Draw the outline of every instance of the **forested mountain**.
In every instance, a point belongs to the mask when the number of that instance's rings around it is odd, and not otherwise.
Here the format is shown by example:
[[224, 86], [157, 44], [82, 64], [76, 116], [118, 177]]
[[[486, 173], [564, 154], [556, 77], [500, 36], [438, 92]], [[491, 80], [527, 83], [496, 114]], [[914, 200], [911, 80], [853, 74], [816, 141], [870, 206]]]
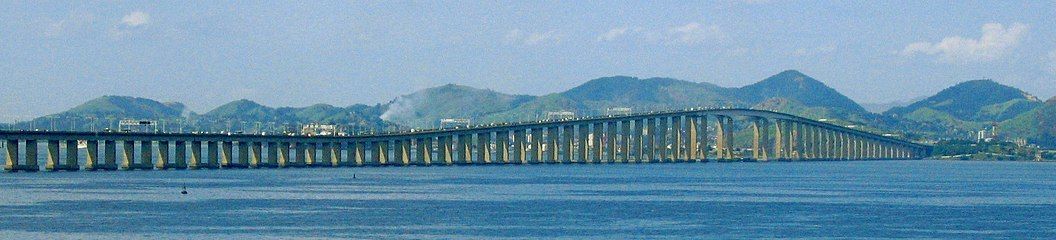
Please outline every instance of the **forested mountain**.
[[120, 119], [149, 119], [162, 121], [195, 131], [277, 131], [296, 130], [299, 125], [310, 123], [338, 124], [346, 127], [348, 131], [380, 131], [398, 128], [434, 128], [442, 118], [466, 118], [478, 123], [533, 120], [544, 118], [548, 111], [570, 111], [580, 116], [600, 115], [614, 107], [627, 107], [636, 112], [701, 107], [740, 107], [772, 110], [817, 119], [826, 118], [848, 124], [858, 124], [891, 131], [899, 131], [912, 137], [945, 138], [966, 138], [968, 133], [997, 124], [1006, 138], [1026, 138], [1033, 142], [1056, 145], [1051, 136], [1056, 136], [1056, 99], [1044, 103], [1024, 91], [989, 80], [975, 80], [962, 83], [904, 107], [896, 107], [882, 114], [872, 113], [824, 83], [795, 70], [788, 70], [743, 87], [727, 87], [668, 78], [640, 78], [625, 76], [606, 77], [595, 79], [565, 91], [539, 96], [517, 95], [451, 84], [420, 90], [374, 106], [360, 104], [344, 107], [321, 104], [304, 107], [269, 107], [244, 99], [222, 105], [203, 114], [192, 113], [179, 103], [165, 103], [143, 98], [115, 96], [104, 96], [63, 112], [16, 124], [11, 127], [25, 129], [33, 128], [44, 129], [51, 128], [85, 130], [112, 127]]

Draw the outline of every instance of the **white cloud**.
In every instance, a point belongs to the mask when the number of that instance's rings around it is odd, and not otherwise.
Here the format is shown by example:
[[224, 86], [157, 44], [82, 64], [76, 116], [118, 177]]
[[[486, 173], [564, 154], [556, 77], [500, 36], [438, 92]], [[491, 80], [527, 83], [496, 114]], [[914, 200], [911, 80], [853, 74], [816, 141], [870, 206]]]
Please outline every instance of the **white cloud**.
[[717, 40], [724, 37], [722, 29], [717, 25], [709, 25], [696, 22], [692, 22], [682, 25], [674, 26], [663, 28], [648, 29], [639, 27], [627, 27], [613, 28], [596, 38], [597, 42], [612, 41], [623, 38], [634, 38], [648, 42], [661, 43], [671, 43], [691, 45], [696, 45]]
[[607, 32], [597, 37], [597, 41], [601, 42], [602, 41], [613, 41], [620, 37], [624, 35], [628, 32], [628, 28], [624, 27], [625, 28], [615, 28], [611, 29]]
[[121, 23], [122, 23], [130, 27], [135, 27], [146, 24], [150, 22], [150, 17], [148, 14], [141, 11], [134, 11], [126, 15], [122, 18]]
[[947, 37], [937, 43], [921, 42], [911, 43], [898, 53], [903, 56], [913, 56], [918, 54], [931, 55], [938, 55], [942, 60], [953, 63], [962, 63], [986, 61], [993, 60], [1006, 54], [1019, 43], [1020, 39], [1027, 32], [1027, 26], [1020, 23], [1014, 23], [1006, 29], [1002, 24], [996, 23], [988, 23], [981, 26], [982, 36], [978, 39], [972, 39], [959, 36]]
[[722, 36], [722, 32], [717, 25], [704, 25], [696, 22], [692, 22], [684, 25], [675, 27], [668, 29], [668, 37], [666, 38], [675, 42], [687, 44], [697, 44], [705, 42], [714, 38], [718, 38]]
[[43, 35], [47, 37], [58, 37], [66, 34], [83, 30], [87, 28], [94, 20], [94, 15], [90, 13], [82, 11], [77, 11], [60, 20], [46, 21], [43, 27]]
[[505, 42], [509, 44], [528, 45], [537, 45], [551, 43], [558, 43], [562, 41], [565, 36], [554, 31], [525, 33], [518, 29], [516, 29], [507, 33], [504, 38]]

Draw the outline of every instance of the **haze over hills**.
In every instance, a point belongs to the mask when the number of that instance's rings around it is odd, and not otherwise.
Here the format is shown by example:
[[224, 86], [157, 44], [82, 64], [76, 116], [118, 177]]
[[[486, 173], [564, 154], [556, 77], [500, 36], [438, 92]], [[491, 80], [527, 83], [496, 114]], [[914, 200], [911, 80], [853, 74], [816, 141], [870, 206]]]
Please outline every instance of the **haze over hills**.
[[950, 137], [966, 137], [967, 133], [998, 123], [1005, 134], [1045, 143], [1043, 137], [1056, 134], [1038, 130], [1056, 118], [1056, 101], [1042, 102], [1026, 92], [988, 80], [975, 80], [962, 83], [904, 107], [893, 108], [881, 114], [874, 113], [821, 82], [795, 70], [788, 70], [743, 87], [723, 87], [708, 83], [700, 83], [668, 78], [640, 78], [625, 76], [606, 77], [595, 79], [565, 91], [539, 96], [505, 94], [491, 90], [451, 84], [420, 90], [397, 98], [389, 102], [372, 106], [360, 104], [344, 107], [321, 104], [304, 107], [268, 107], [246, 99], [237, 100], [220, 106], [203, 114], [189, 112], [181, 103], [165, 103], [143, 98], [108, 96], [98, 98], [64, 112], [17, 124], [17, 128], [54, 126], [56, 119], [82, 119], [60, 121], [58, 129], [94, 129], [111, 126], [114, 119], [157, 119], [203, 131], [235, 130], [258, 131], [276, 131], [296, 129], [297, 125], [309, 123], [339, 124], [354, 127], [348, 131], [359, 131], [368, 129], [389, 130], [396, 126], [416, 128], [436, 127], [441, 118], [466, 118], [479, 123], [532, 120], [543, 118], [549, 111], [571, 111], [580, 116], [601, 115], [611, 107], [629, 107], [635, 112], [700, 107], [741, 107], [773, 110], [816, 119], [826, 118], [893, 131], [904, 131], [911, 137], [945, 138]]
[[911, 99], [905, 100], [899, 100], [887, 102], [880, 102], [862, 103], [858, 103], [868, 111], [879, 114], [881, 114], [896, 107], [904, 107], [922, 100], [926, 99], [927, 97], [924, 96], [920, 97], [916, 97]]

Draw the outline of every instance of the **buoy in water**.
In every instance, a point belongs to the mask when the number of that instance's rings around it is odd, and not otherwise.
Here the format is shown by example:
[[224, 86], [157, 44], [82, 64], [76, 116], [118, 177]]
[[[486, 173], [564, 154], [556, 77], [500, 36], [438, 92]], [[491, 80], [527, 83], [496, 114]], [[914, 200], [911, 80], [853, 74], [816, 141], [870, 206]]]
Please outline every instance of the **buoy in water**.
[[187, 189], [186, 191], [186, 187], [185, 185], [180, 193], [185, 195], [188, 194]]

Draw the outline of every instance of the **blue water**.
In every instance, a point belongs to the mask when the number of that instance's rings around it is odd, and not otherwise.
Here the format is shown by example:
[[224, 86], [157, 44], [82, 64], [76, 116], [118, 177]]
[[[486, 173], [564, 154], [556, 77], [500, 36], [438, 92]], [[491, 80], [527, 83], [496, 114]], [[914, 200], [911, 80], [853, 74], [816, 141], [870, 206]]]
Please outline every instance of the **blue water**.
[[[26, 173], [0, 174], [0, 239], [219, 238], [327, 238], [466, 239], [499, 238], [628, 239], [769, 238], [1056, 238], [1056, 163], [912, 161], [648, 164], [491, 166], [327, 168], [307, 169]], [[179, 195], [180, 187], [186, 185], [190, 194]]]

